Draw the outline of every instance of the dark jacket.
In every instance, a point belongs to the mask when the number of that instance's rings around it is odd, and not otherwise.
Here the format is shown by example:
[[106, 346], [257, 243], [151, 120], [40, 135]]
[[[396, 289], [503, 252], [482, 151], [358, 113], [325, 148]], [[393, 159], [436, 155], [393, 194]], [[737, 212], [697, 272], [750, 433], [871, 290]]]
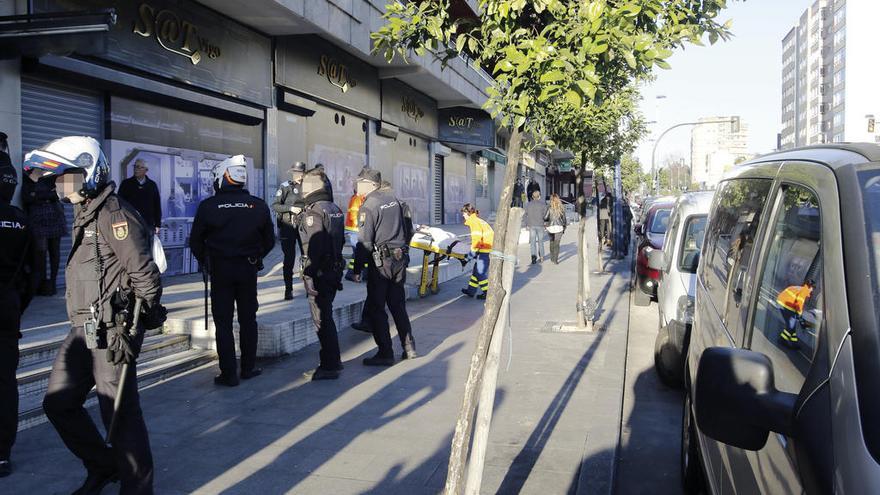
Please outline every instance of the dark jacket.
[[246, 189], [222, 189], [215, 195], [202, 201], [198, 207], [193, 223], [189, 244], [193, 254], [200, 264], [204, 264], [206, 254], [212, 258], [263, 258], [273, 249], [275, 242], [274, 231], [268, 206], [263, 200], [249, 194]]
[[322, 190], [311, 194], [304, 198], [305, 205], [299, 229], [304, 253], [302, 263], [304, 276], [315, 278], [332, 275], [337, 280], [341, 277], [344, 265], [342, 250], [345, 243], [344, 226], [344, 215], [340, 208], [332, 201], [332, 197], [327, 192]]
[[562, 226], [564, 230], [568, 224], [566, 215], [564, 210], [560, 213], [553, 210], [548, 206], [544, 216], [544, 220], [547, 226]]
[[43, 238], [57, 238], [67, 235], [68, 229], [63, 208], [57, 195], [54, 177], [44, 177], [35, 182], [27, 178], [23, 178], [21, 186], [21, 197], [24, 208], [28, 215], [31, 226], [32, 235]]
[[118, 195], [129, 203], [140, 213], [148, 227], [153, 228], [161, 226], [161, 222], [162, 216], [159, 189], [156, 183], [146, 176], [144, 184], [140, 184], [133, 176], [122, 181], [119, 188]]
[[367, 253], [372, 252], [374, 247], [400, 248], [408, 246], [407, 235], [404, 225], [404, 215], [403, 206], [391, 190], [379, 189], [367, 195], [359, 211], [359, 227], [358, 244], [362, 245]]
[[527, 200], [531, 201], [532, 200], [533, 192], [537, 191], [540, 192], [540, 186], [536, 181], [532, 180], [530, 180], [526, 188]]
[[294, 213], [290, 210], [294, 207], [303, 208], [303, 200], [301, 190], [301, 184], [288, 181], [284, 181], [277, 191], [275, 197], [272, 207], [276, 214], [277, 222], [279, 228], [292, 227], [296, 229], [299, 225], [301, 214]]
[[115, 184], [111, 183], [95, 199], [76, 205], [73, 229], [73, 241], [66, 268], [66, 295], [68, 315], [74, 326], [80, 326], [91, 316], [90, 308], [94, 303], [99, 312], [99, 319], [109, 326], [113, 325], [115, 312], [122, 308], [114, 308], [110, 301], [118, 287], [125, 295], [133, 292], [135, 297], [143, 298], [146, 306], [150, 307], [157, 303], [161, 294], [160, 274], [151, 254], [151, 234], [140, 216], [134, 208], [115, 194]]

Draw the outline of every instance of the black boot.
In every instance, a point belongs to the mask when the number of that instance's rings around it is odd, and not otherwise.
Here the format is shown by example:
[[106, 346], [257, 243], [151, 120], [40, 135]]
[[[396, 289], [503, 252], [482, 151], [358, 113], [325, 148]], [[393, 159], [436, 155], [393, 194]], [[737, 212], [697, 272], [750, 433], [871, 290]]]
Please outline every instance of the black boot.
[[535, 255], [531, 256], [531, 264], [533, 265], [537, 263], [537, 256], [533, 256]]
[[394, 365], [394, 357], [381, 357], [378, 353], [372, 357], [364, 358], [362, 363], [366, 366], [382, 366], [386, 367]]
[[114, 470], [110, 471], [89, 471], [86, 480], [80, 488], [73, 492], [73, 495], [98, 495], [108, 485], [118, 481], [118, 473]]
[[284, 300], [292, 300], [293, 298], [292, 288], [286, 288], [284, 294]]
[[0, 460], [0, 478], [6, 477], [10, 475], [12, 471], [12, 467], [9, 460]]

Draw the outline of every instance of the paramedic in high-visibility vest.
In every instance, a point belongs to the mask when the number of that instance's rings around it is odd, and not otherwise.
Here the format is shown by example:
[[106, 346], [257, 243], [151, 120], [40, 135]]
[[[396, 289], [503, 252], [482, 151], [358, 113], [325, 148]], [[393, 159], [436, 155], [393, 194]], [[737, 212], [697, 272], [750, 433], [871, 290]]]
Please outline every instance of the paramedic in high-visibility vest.
[[[355, 281], [355, 276], [361, 273], [363, 265], [355, 269], [355, 259], [359, 258], [356, 253], [358, 242], [358, 214], [365, 197], [357, 193], [355, 188], [350, 199], [345, 217], [344, 228], [347, 243], [352, 247], [352, 258], [348, 260], [345, 279], [351, 281]], [[363, 259], [367, 259], [365, 255]]]
[[474, 268], [467, 287], [462, 289], [463, 293], [471, 298], [475, 296], [479, 299], [485, 299], [488, 289], [488, 278], [489, 256], [493, 246], [494, 232], [490, 225], [479, 217], [479, 211], [468, 203], [461, 208], [466, 225], [470, 228], [471, 238], [471, 250], [470, 257], [475, 260]]
[[794, 349], [799, 347], [799, 340], [797, 334], [797, 327], [800, 322], [804, 307], [807, 301], [811, 297], [814, 287], [814, 281], [809, 279], [802, 285], [796, 285], [790, 286], [780, 292], [777, 298], [777, 302], [782, 313], [785, 324], [785, 328], [781, 331], [779, 337], [783, 344], [788, 347]]

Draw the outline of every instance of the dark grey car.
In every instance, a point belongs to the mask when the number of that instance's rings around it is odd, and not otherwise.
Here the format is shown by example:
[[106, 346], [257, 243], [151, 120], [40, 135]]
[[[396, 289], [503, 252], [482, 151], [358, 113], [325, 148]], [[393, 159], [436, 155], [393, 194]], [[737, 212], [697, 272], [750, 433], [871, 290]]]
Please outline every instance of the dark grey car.
[[714, 196], [698, 271], [694, 320], [688, 355], [682, 443], [683, 480], [691, 493], [700, 489], [703, 482], [710, 493], [784, 494], [880, 493], [880, 289], [880, 145], [819, 145], [760, 157], [741, 166], [723, 180]]

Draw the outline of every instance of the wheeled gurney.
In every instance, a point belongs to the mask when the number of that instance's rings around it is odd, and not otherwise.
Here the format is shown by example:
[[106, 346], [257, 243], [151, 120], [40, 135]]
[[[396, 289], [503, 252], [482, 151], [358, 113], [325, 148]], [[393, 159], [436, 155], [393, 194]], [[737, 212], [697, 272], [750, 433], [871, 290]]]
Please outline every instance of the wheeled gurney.
[[410, 247], [424, 251], [418, 295], [424, 298], [428, 293], [429, 287], [432, 294], [438, 293], [439, 263], [446, 258], [458, 260], [463, 266], [467, 263], [471, 245], [468, 241], [462, 242], [463, 238], [469, 238], [469, 234], [459, 237], [452, 233], [436, 227], [419, 226], [410, 242]]

